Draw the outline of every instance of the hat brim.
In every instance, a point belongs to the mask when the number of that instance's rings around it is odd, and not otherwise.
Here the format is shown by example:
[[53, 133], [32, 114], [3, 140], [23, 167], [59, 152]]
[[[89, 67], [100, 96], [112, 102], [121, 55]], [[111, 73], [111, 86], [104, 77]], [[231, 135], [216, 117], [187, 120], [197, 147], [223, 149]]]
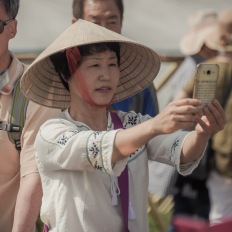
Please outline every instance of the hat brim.
[[71, 47], [76, 47], [84, 45], [105, 42], [120, 42], [120, 80], [114, 97], [112, 103], [123, 100], [140, 92], [150, 84], [158, 74], [160, 67], [160, 59], [156, 52], [148, 47], [138, 43], [110, 30], [92, 23], [79, 19], [76, 23], [72, 25], [64, 32], [46, 49], [42, 52], [28, 68], [23, 75], [21, 79], [21, 89], [24, 95], [33, 101], [41, 105], [54, 108], [68, 108], [70, 104], [70, 94], [64, 87], [50, 59], [51, 55]]
[[180, 48], [181, 52], [185, 55], [193, 55], [199, 53], [203, 46], [209, 36], [215, 29], [214, 25], [209, 25], [211, 26], [200, 28], [202, 29], [194, 30], [190, 31], [186, 34], [183, 37], [180, 42]]

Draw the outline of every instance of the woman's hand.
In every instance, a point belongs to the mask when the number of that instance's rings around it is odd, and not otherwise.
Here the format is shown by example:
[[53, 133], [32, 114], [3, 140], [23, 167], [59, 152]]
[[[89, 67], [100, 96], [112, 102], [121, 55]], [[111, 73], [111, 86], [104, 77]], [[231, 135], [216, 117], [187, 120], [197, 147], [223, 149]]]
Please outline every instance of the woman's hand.
[[167, 105], [167, 107], [154, 118], [154, 126], [156, 131], [157, 129], [157, 134], [163, 134], [172, 133], [180, 129], [189, 129], [187, 130], [193, 129], [196, 124], [198, 117], [197, 119], [195, 115], [200, 115], [202, 111], [202, 107], [203, 107], [200, 101], [196, 99], [193, 99], [188, 98], [184, 99], [178, 100], [172, 102]]
[[202, 110], [203, 116], [200, 112], [200, 114], [195, 114], [195, 117], [196, 123], [194, 132], [187, 136], [182, 149], [182, 154], [180, 159], [182, 163], [186, 163], [190, 162], [199, 158], [202, 154], [207, 144], [209, 138], [215, 133], [223, 129], [226, 123], [226, 117], [223, 109], [219, 102], [216, 100], [212, 101], [214, 102], [208, 104], [208, 105], [203, 107]]
[[203, 116], [197, 115], [195, 115], [195, 118], [197, 123], [195, 129], [195, 130], [198, 135], [209, 136], [209, 137], [214, 134], [223, 129], [227, 121], [226, 118], [224, 111], [222, 107], [219, 102], [216, 99], [212, 101], [214, 102], [208, 104], [208, 105], [203, 108]]

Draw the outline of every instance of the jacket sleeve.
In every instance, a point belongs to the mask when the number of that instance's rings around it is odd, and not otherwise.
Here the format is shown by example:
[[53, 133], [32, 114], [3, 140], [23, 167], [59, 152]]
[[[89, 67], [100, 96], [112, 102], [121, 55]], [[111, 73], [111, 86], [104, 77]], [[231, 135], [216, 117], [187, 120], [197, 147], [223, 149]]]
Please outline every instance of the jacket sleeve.
[[37, 152], [37, 163], [48, 170], [81, 170], [92, 171], [97, 170], [108, 173], [112, 175], [119, 176], [124, 169], [128, 159], [124, 159], [117, 163], [113, 166], [111, 162], [115, 136], [116, 136], [117, 130], [99, 132], [88, 130], [78, 130], [77, 126], [66, 120], [62, 119], [53, 119], [45, 123], [41, 128], [37, 136], [35, 145]]
[[191, 132], [188, 132], [179, 130], [174, 133], [165, 135], [160, 135], [151, 140], [148, 144], [147, 148], [149, 159], [164, 163], [175, 167], [179, 173], [183, 175], [187, 175], [191, 174], [193, 170], [197, 167], [203, 155], [198, 159], [192, 162], [184, 164], [180, 164], [180, 160], [181, 152], [184, 142], [187, 137]]

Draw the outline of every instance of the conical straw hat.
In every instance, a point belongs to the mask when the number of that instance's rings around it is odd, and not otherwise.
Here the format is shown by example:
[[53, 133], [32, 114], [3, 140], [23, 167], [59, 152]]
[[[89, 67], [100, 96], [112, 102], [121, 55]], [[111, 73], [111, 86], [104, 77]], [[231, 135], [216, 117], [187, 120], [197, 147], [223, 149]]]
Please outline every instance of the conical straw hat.
[[189, 22], [189, 30], [182, 38], [180, 42], [180, 49], [183, 54], [188, 56], [189, 55], [193, 55], [199, 53], [211, 32], [215, 30], [214, 28], [217, 22], [217, 13], [214, 11], [207, 9], [206, 10], [202, 10], [195, 12], [191, 14], [188, 20]]
[[64, 50], [68, 48], [82, 46], [82, 45], [106, 42], [120, 42], [120, 80], [114, 97], [112, 102], [117, 102], [136, 94], [151, 84], [158, 73], [160, 66], [160, 59], [156, 52], [149, 48], [112, 31], [100, 26], [84, 20], [79, 19], [79, 20], [68, 28], [48, 47], [38, 56], [25, 72], [21, 80], [21, 87], [23, 94], [31, 100], [41, 105], [42, 105], [54, 108], [67, 108], [70, 104], [70, 94], [64, 87], [49, 57], [53, 54]]

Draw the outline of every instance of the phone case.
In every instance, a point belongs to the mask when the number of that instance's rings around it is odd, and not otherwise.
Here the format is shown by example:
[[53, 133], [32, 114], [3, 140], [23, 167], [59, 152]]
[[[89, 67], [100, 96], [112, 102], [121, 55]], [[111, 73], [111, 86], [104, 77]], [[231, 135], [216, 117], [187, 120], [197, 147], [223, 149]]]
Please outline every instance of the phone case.
[[203, 104], [206, 104], [210, 102], [214, 99], [217, 85], [218, 74], [219, 70], [219, 66], [216, 64], [199, 64], [197, 67], [197, 72], [196, 74], [194, 87], [193, 98], [195, 98], [201, 100]]

